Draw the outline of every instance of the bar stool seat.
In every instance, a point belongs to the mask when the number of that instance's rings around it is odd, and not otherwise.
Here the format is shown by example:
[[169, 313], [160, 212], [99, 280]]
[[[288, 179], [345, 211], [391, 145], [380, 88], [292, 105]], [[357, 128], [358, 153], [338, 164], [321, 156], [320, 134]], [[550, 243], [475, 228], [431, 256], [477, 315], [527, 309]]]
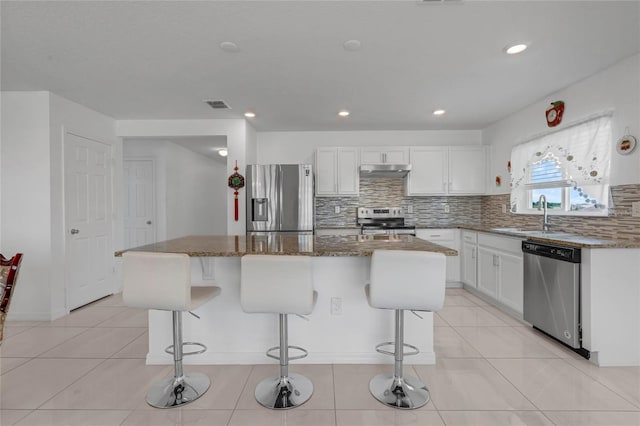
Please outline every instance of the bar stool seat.
[[[244, 311], [250, 313], [279, 313], [279, 325], [280, 345], [267, 350], [267, 356], [280, 360], [280, 374], [263, 380], [255, 388], [255, 399], [264, 407], [272, 409], [288, 409], [296, 407], [309, 400], [313, 392], [313, 383], [303, 375], [288, 372], [289, 360], [299, 359], [307, 356], [307, 351], [301, 347], [288, 345], [288, 314], [307, 315], [311, 313], [317, 299], [317, 294], [313, 289], [311, 258], [307, 256], [267, 255], [244, 255], [241, 261], [241, 304]], [[289, 348], [301, 351], [301, 355], [289, 356]], [[271, 353], [276, 350], [280, 353], [277, 357]]]
[[[444, 254], [428, 252], [393, 250], [377, 250], [372, 254], [370, 272], [370, 284], [365, 286], [365, 292], [370, 306], [380, 309], [395, 309], [395, 341], [382, 343], [376, 346], [377, 352], [395, 356], [394, 374], [384, 373], [371, 378], [369, 388], [371, 393], [378, 401], [392, 408], [411, 409], [418, 408], [428, 403], [430, 396], [427, 386], [417, 378], [403, 375], [403, 359], [405, 355], [414, 355], [420, 353], [417, 347], [404, 343], [404, 310], [436, 312], [442, 308], [444, 301], [446, 261]], [[394, 346], [394, 352], [381, 349], [389, 344]], [[404, 352], [405, 347], [411, 348], [410, 352]]]
[[[202, 396], [210, 387], [210, 378], [204, 374], [195, 372], [184, 373], [182, 364], [183, 356], [206, 352], [206, 346], [201, 343], [182, 341], [182, 312], [195, 310], [204, 303], [220, 294], [221, 289], [215, 286], [199, 287], [191, 287], [191, 264], [189, 256], [185, 254], [140, 252], [124, 252], [123, 257], [123, 275], [124, 279], [123, 302], [130, 307], [172, 311], [173, 321], [173, 344], [164, 350], [174, 356], [174, 375], [152, 386], [147, 395], [147, 404], [157, 408], [172, 408], [190, 403]], [[184, 353], [183, 346], [200, 346], [200, 350]]]

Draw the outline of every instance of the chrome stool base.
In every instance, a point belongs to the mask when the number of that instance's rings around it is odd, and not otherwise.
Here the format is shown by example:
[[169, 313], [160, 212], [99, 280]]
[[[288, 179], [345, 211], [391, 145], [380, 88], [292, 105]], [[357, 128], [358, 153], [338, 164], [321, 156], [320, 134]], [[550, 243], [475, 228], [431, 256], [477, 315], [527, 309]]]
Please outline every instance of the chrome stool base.
[[147, 395], [147, 403], [151, 406], [157, 408], [171, 408], [181, 406], [193, 402], [204, 394], [210, 388], [210, 380], [207, 375], [200, 373], [190, 373], [178, 378], [172, 376], [152, 386]]
[[294, 373], [291, 373], [285, 377], [278, 376], [272, 377], [263, 380], [256, 386], [255, 393], [256, 400], [263, 406], [270, 409], [289, 409], [294, 408], [303, 404], [310, 399], [313, 393], [313, 384], [308, 378], [302, 375]]
[[400, 377], [396, 377], [392, 374], [384, 374], [379, 374], [372, 378], [369, 384], [369, 388], [371, 393], [377, 400], [386, 405], [393, 408], [408, 409], [413, 409], [421, 407], [427, 404], [430, 399], [430, 395], [426, 385], [416, 378], [410, 376]]

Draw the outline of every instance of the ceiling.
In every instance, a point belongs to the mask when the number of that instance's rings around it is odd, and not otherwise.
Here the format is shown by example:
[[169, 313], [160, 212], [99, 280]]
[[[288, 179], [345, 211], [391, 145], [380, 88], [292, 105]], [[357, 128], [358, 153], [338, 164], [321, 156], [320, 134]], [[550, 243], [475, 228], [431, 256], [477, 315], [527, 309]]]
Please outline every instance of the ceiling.
[[141, 141], [157, 141], [162, 140], [176, 144], [214, 160], [219, 163], [223, 164], [227, 164], [227, 157], [219, 155], [219, 150], [227, 148], [227, 137], [220, 135], [218, 136], [189, 136], [173, 137], [169, 138], [165, 137], [161, 138], [155, 137], [145, 137], [125, 138], [124, 142], [130, 141], [134, 142]]
[[[1, 2], [1, 90], [47, 90], [117, 119], [187, 119], [242, 118], [247, 109], [258, 115], [249, 120], [258, 131], [329, 130], [412, 130], [481, 129], [542, 98], [640, 51], [640, 3], [636, 1], [345, 1], [153, 1], [101, 2], [95, 1]], [[525, 41], [531, 46], [524, 54], [509, 56], [503, 52], [505, 45]], [[202, 102], [206, 99], [225, 100], [232, 109], [215, 111]], [[348, 52], [342, 45], [348, 40], [360, 40], [361, 49]], [[239, 51], [230, 53], [219, 48], [222, 42], [235, 42]], [[341, 108], [352, 112], [347, 119], [336, 116]], [[440, 107], [448, 112], [437, 118], [430, 113]]]

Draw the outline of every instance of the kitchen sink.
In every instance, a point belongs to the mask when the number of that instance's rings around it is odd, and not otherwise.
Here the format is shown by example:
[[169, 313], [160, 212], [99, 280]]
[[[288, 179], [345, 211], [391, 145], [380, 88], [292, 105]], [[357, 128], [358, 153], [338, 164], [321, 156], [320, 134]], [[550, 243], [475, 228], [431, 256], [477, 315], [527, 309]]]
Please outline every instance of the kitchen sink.
[[521, 235], [529, 237], [551, 238], [569, 238], [574, 236], [574, 234], [564, 232], [548, 230], [549, 231], [540, 230], [517, 228], [493, 228], [491, 231], [508, 233]]
[[537, 231], [529, 229], [515, 228], [493, 228], [492, 231], [519, 234], [529, 234], [535, 232], [545, 232], [543, 231]]

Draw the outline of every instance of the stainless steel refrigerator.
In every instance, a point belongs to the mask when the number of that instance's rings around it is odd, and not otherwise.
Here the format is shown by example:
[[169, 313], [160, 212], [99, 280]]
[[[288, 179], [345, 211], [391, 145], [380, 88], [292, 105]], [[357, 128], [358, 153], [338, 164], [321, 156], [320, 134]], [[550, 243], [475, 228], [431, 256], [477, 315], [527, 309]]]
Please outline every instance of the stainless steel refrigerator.
[[270, 165], [247, 165], [246, 174], [246, 194], [247, 198], [246, 227], [247, 234], [280, 233], [313, 233], [313, 213], [314, 209], [313, 192], [313, 179], [312, 166], [307, 164], [272, 164]]

